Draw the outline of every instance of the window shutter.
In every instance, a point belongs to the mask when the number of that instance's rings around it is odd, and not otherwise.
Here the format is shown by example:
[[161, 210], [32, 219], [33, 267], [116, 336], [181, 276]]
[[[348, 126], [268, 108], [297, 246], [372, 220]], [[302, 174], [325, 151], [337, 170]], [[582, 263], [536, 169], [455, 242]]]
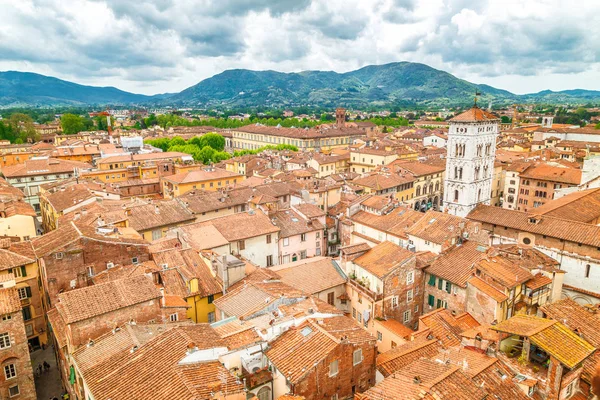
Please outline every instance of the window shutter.
[[30, 298], [32, 297], [31, 290], [32, 289], [28, 286], [25, 288], [27, 297]]
[[27, 276], [26, 267], [27, 266], [21, 266], [22, 277], [26, 277]]

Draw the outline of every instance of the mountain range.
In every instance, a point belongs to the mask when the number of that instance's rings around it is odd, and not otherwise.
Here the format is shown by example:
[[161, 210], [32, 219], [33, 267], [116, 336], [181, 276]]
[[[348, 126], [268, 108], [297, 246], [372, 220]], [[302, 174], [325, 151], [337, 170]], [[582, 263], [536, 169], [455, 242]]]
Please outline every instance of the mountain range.
[[234, 108], [272, 106], [277, 107], [289, 107], [307, 105], [333, 108], [337, 106], [356, 107], [397, 105], [401, 106], [414, 105], [450, 106], [472, 104], [474, 93], [481, 92], [481, 103], [507, 104], [518, 103], [580, 104], [600, 102], [600, 91], [578, 89], [555, 92], [547, 90], [537, 93], [518, 95], [486, 85], [472, 83], [458, 78], [450, 74], [419, 63], [398, 62], [382, 65], [373, 65], [345, 73], [338, 73], [330, 71], [305, 71], [297, 73], [285, 73], [273, 71], [256, 71], [244, 69], [226, 70], [178, 93], [149, 96], [126, 92], [113, 87], [102, 87], [86, 86], [38, 74], [12, 71], [0, 72], [0, 106], [109, 105], [183, 105], [195, 107], [219, 107]]

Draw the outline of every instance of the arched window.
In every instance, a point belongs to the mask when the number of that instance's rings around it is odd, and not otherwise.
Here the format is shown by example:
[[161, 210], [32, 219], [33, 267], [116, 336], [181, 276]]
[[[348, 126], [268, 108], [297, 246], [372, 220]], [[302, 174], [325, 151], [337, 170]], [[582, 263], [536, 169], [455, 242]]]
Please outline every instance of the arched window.
[[433, 184], [430, 184], [429, 187], [429, 192], [430, 194], [433, 193]]
[[435, 187], [435, 191], [438, 192], [439, 190], [439, 182], [436, 182]]
[[456, 190], [454, 192], [454, 200], [456, 203], [459, 199], [459, 192], [460, 191]]
[[271, 398], [271, 390], [267, 385], [259, 390], [256, 397], [260, 400], [270, 400]]
[[419, 186], [417, 186], [416, 191], [416, 195], [417, 197], [421, 195], [421, 187]]
[[463, 168], [461, 166], [459, 169], [459, 179], [462, 179], [463, 172]]
[[481, 200], [481, 189], [479, 189], [478, 192], [477, 198], [477, 202], [480, 202]]
[[458, 169], [456, 166], [454, 170], [454, 175], [455, 179], [458, 179]]

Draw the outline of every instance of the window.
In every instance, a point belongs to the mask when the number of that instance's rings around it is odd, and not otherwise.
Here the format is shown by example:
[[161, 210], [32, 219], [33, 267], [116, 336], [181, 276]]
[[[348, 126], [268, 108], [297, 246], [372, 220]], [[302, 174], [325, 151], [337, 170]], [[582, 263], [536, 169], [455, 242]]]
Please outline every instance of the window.
[[362, 321], [362, 314], [359, 312], [357, 312], [357, 320], [360, 324]]
[[407, 278], [407, 284], [412, 284], [414, 281], [414, 272], [410, 271], [409, 273], [408, 271]]
[[174, 313], [169, 316], [170, 322], [174, 322], [178, 321], [178, 314], [176, 313]]
[[442, 290], [443, 288], [443, 281], [440, 277], [438, 280], [438, 289]]
[[19, 387], [20, 386], [16, 385], [9, 388], [9, 397], [14, 397], [19, 395], [20, 394]]
[[335, 305], [335, 293], [333, 292], [329, 292], [327, 295], [327, 303], [331, 305]]
[[407, 296], [407, 302], [409, 302], [413, 301], [413, 290], [411, 289], [412, 290], [408, 290], [407, 293], [406, 298]]
[[24, 287], [22, 287], [18, 289], [19, 298], [22, 300], [31, 297], [31, 288], [28, 286]]
[[27, 276], [26, 270], [25, 266], [21, 266], [23, 267], [18, 267], [10, 269], [9, 268], [9, 273], [11, 272], [14, 274], [15, 278], [18, 278]]
[[378, 341], [382, 341], [382, 333], [378, 331], [377, 332], [377, 339]]
[[398, 307], [398, 298], [399, 297], [395, 296], [393, 297], [392, 298], [392, 308], [394, 308]]
[[4, 372], [6, 379], [11, 379], [16, 377], [16, 369], [15, 364], [9, 364], [4, 366]]
[[300, 253], [300, 257], [301, 259], [305, 259], [307, 258], [307, 254], [306, 250], [302, 250]]
[[435, 299], [433, 295], [428, 295], [428, 305], [431, 307], [433, 307], [435, 303]]
[[272, 240], [271, 234], [267, 234], [269, 235], [266, 235], [266, 243], [269, 244], [273, 241]]
[[391, 347], [392, 349], [397, 347], [397, 343], [393, 341], [391, 341]]
[[289, 244], [289, 238], [283, 238], [283, 246], [288, 246]]
[[591, 265], [589, 264], [587, 264], [585, 268], [585, 278], [589, 278], [590, 276]]
[[4, 321], [10, 320], [12, 319], [12, 315], [10, 314], [4, 314], [3, 316], [2, 314], [1, 320]]
[[5, 348], [7, 348], [11, 346], [10, 340], [10, 336], [8, 332], [4, 332], [6, 333], [0, 333], [0, 349]]
[[152, 231], [152, 240], [157, 240], [161, 238], [162, 236], [162, 231], [159, 229]]
[[414, 308], [414, 312], [416, 315], [419, 311], [419, 306], [417, 303]]
[[27, 321], [32, 319], [32, 315], [30, 306], [25, 306], [22, 310], [24, 320]]
[[209, 312], [207, 316], [208, 316], [208, 323], [212, 323], [216, 321], [216, 317], [215, 312]]
[[301, 240], [302, 242], [306, 241], [306, 235], [307, 234], [303, 233], [301, 235]]
[[356, 318], [356, 313], [357, 315], [356, 310], [355, 308], [354, 308], [352, 308], [352, 316], [355, 320]]
[[238, 240], [238, 250], [240, 251], [245, 250], [245, 242], [244, 240], [240, 240], [239, 242]]
[[524, 239], [522, 240], [525, 245], [527, 245], [531, 244], [531, 239], [527, 237], [524, 237], [526, 238], [522, 238]]
[[332, 377], [337, 375], [338, 373], [338, 360], [334, 360], [336, 361], [331, 362], [329, 368], [329, 376]]
[[210, 294], [212, 295], [209, 295], [207, 301], [208, 299], [208, 304], [212, 304], [214, 301], [214, 295]]
[[138, 257], [133, 257], [132, 260], [132, 264], [138, 264]]
[[267, 268], [268, 266], [272, 266], [273, 264], [273, 257], [272, 255], [268, 255], [267, 257], [266, 255], [266, 264]]
[[26, 336], [28, 337], [33, 335], [34, 333], [33, 325], [32, 324], [28, 324], [26, 325], [25, 326], [26, 332]]
[[431, 275], [431, 273], [429, 276], [428, 285], [433, 286], [435, 286], [436, 280], [436, 279], [435, 275]]
[[445, 289], [447, 293], [451, 293], [451, 290], [452, 286], [451, 282], [447, 281], [446, 280]]
[[410, 321], [410, 314], [411, 314], [410, 310], [408, 310], [403, 313], [403, 322], [406, 323]]
[[362, 350], [363, 349], [359, 349], [353, 352], [353, 365], [355, 365], [359, 364], [363, 361]]

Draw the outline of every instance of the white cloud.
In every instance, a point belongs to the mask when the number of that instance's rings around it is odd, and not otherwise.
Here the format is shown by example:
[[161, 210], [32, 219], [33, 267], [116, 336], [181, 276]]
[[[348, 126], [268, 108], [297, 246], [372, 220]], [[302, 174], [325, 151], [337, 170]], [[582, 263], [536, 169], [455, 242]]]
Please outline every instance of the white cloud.
[[142, 0], [138, 2], [115, 0], [75, 0], [68, 2], [57, 0], [0, 0], [0, 68], [37, 72], [87, 84], [116, 86], [125, 90], [142, 93], [175, 92], [229, 68], [270, 69], [290, 72], [311, 69], [346, 71], [370, 64], [398, 61], [422, 62], [477, 83], [485, 83], [520, 93], [551, 89], [557, 90], [580, 87], [600, 90], [600, 26], [593, 17], [600, 12], [600, 3], [594, 0], [581, 0], [575, 8], [568, 0], [521, 0], [508, 3], [504, 0], [292, 0], [277, 1], [257, 0]]

